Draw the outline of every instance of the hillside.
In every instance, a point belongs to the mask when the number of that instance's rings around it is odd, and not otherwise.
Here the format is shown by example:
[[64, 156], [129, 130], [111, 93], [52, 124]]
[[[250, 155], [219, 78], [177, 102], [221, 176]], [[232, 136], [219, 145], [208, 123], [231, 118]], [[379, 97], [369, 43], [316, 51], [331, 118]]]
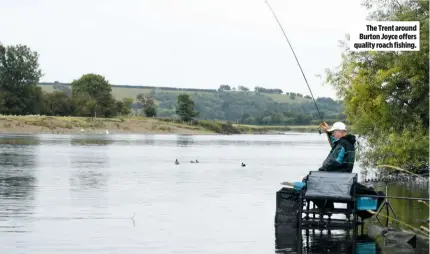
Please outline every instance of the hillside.
[[[112, 85], [112, 94], [117, 100], [121, 100], [125, 98], [131, 98], [135, 100], [133, 106], [135, 113], [139, 107], [136, 101], [136, 96], [141, 93], [147, 94], [152, 93], [157, 102], [159, 117], [174, 117], [176, 108], [177, 96], [181, 93], [185, 93], [190, 94], [195, 103], [196, 110], [200, 112], [199, 119], [204, 119], [225, 120], [247, 124], [269, 125], [286, 124], [295, 125], [310, 124], [320, 121], [312, 99], [297, 95], [267, 93], [248, 91], [227, 91], [219, 92], [214, 89], [186, 89], [163, 87], [148, 87], [124, 86]], [[317, 103], [320, 110], [324, 115], [325, 120], [332, 121], [344, 118], [342, 106], [330, 98], [318, 98]], [[67, 84], [41, 83], [42, 91], [51, 92], [58, 90], [69, 92], [71, 87]]]

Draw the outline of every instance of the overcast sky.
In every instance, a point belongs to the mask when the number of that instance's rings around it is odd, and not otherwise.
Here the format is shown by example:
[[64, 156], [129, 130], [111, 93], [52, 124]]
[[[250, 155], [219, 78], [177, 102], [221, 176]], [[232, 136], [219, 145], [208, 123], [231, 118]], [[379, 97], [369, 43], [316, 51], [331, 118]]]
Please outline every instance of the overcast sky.
[[[220, 84], [243, 85], [252, 88], [258, 85], [268, 88], [280, 88], [285, 91], [309, 94], [308, 89], [292, 53], [265, 0], [74, 0], [0, 0], [0, 41], [4, 44], [25, 44], [40, 54], [40, 66], [44, 74], [41, 81], [51, 82], [55, 81], [70, 82], [85, 73], [95, 73], [103, 75], [113, 84], [165, 86], [197, 88], [218, 88]], [[366, 20], [366, 11], [359, 0], [306, 0], [269, 0], [295, 50], [315, 97], [335, 96], [334, 91], [315, 75], [324, 73], [324, 69], [336, 67], [340, 62], [342, 50], [338, 42], [351, 30], [355, 23]]]

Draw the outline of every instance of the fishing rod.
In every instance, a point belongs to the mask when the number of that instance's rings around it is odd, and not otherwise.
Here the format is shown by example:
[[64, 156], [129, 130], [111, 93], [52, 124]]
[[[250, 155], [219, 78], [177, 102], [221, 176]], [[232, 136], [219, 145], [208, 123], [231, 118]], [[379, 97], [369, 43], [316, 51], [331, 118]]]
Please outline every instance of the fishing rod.
[[[291, 49], [299, 67], [307, 85], [311, 95], [316, 108], [319, 116], [321, 120], [321, 122], [324, 122], [323, 119], [313, 95], [313, 94], [307, 80], [303, 70], [296, 55], [290, 42], [284, 30], [277, 17], [267, 0], [265, 0], [265, 1], [275, 18], [281, 30]], [[321, 130], [320, 133], [321, 135]]]
[[[381, 216], [392, 220], [397, 222], [414, 230], [417, 232], [422, 234], [422, 236], [427, 237], [428, 237], [428, 230], [426, 227], [425, 229], [427, 232], [423, 231], [421, 228], [417, 228], [411, 225], [406, 223], [407, 222], [401, 221], [399, 220], [390, 216], [385, 215], [381, 214], [380, 214]], [[368, 210], [366, 211], [374, 215], [377, 214], [377, 213], [371, 210]]]
[[427, 201], [429, 201], [430, 203], [430, 199], [426, 198], [408, 197], [389, 196], [375, 195], [357, 194], [356, 197], [367, 197], [382, 198], [395, 199], [410, 200]]

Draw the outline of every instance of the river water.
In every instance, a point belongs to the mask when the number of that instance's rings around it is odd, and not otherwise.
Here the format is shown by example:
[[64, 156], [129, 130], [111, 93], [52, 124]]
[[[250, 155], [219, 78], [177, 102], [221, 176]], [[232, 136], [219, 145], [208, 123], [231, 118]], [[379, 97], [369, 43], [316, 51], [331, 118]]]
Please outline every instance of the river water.
[[[18, 136], [3, 135], [0, 139], [0, 252], [15, 254], [22, 253], [90, 253], [94, 254], [113, 253], [275, 253], [275, 241], [274, 220], [277, 191], [281, 188], [280, 182], [299, 180], [311, 170], [317, 170], [330, 150], [325, 136], [316, 134], [290, 133], [286, 135], [232, 135], [228, 136], [206, 135], [196, 136], [174, 135], [56, 135]], [[428, 219], [428, 210], [421, 203], [413, 202], [395, 201], [394, 206], [398, 216], [412, 223], [418, 219]], [[420, 196], [429, 191], [424, 188], [413, 189], [402, 185], [394, 188], [396, 194]], [[339, 236], [323, 236], [310, 238], [310, 242], [350, 241]], [[324, 253], [323, 249], [313, 248], [311, 253]], [[189, 163], [197, 159], [200, 163]], [[361, 170], [357, 166], [353, 172]], [[174, 165], [177, 158], [180, 164]]]

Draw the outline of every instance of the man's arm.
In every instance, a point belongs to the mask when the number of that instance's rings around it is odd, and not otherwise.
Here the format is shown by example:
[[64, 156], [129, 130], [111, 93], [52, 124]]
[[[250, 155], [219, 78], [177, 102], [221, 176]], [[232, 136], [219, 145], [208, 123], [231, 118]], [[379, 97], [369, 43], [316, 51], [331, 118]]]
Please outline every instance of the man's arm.
[[326, 169], [328, 171], [337, 171], [335, 170], [342, 167], [342, 166], [345, 155], [345, 149], [343, 146], [339, 145], [338, 145], [333, 152], [324, 162], [324, 164], [322, 168]]
[[328, 131], [329, 127], [327, 123], [326, 122], [322, 122], [320, 125], [320, 128], [324, 130], [327, 135], [328, 140], [331, 147], [332, 148], [333, 148], [334, 142], [335, 141], [330, 132]]
[[331, 134], [330, 132], [326, 132], [328, 139], [329, 145], [330, 143], [331, 148], [333, 148], [334, 143], [335, 139], [334, 138]]

